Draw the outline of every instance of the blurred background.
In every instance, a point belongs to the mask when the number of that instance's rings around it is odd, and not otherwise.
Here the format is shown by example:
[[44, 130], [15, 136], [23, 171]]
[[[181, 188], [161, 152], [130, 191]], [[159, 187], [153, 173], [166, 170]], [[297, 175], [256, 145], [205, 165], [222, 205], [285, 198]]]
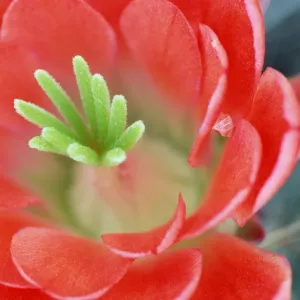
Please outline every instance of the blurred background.
[[[269, 204], [264, 208], [260, 214], [268, 233], [267, 242], [270, 250], [287, 255], [293, 269], [293, 300], [300, 300], [300, 159], [298, 164], [289, 180]], [[267, 33], [265, 66], [271, 66], [290, 77], [300, 72], [300, 0], [271, 0], [271, 3], [265, 15], [266, 28]]]

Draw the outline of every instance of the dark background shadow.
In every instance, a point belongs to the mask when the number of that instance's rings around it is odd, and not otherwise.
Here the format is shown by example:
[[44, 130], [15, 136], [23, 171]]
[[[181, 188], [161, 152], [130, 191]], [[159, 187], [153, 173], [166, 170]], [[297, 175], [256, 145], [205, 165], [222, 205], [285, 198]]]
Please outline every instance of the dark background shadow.
[[[270, 66], [282, 72], [287, 76], [292, 76], [300, 72], [300, 0], [272, 0], [271, 5], [268, 10], [265, 17], [267, 34], [266, 43], [266, 52], [265, 67]], [[300, 162], [298, 164], [290, 178], [283, 188], [277, 194], [271, 202], [262, 210], [260, 214], [268, 232], [270, 232], [293, 223], [300, 220]], [[271, 249], [287, 256], [293, 268], [293, 300], [300, 300], [300, 227], [298, 233], [295, 239], [290, 239], [284, 245]]]

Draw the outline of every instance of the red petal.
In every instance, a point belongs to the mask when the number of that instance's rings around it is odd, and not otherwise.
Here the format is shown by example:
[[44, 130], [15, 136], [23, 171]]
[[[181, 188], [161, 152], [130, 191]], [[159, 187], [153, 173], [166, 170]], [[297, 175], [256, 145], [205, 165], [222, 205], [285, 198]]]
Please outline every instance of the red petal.
[[266, 12], [270, 4], [271, 0], [259, 0], [260, 2], [261, 7], [263, 12]]
[[203, 74], [202, 85], [199, 104], [200, 111], [198, 117], [203, 121], [199, 130], [197, 138], [192, 148], [189, 158], [189, 162], [192, 167], [196, 167], [202, 162], [206, 155], [207, 147], [207, 141], [212, 128], [218, 117], [221, 111], [221, 107], [223, 102], [226, 89], [227, 79], [227, 70], [228, 64], [226, 52], [220, 43], [215, 33], [206, 25], [200, 25], [200, 48], [202, 56]]
[[236, 116], [245, 115], [249, 112], [252, 104], [252, 98], [262, 70], [265, 50], [265, 40], [263, 18], [261, 11], [259, 2], [256, 0], [193, 0], [172, 0], [182, 11], [196, 31], [198, 30], [198, 24], [201, 23], [208, 25], [217, 35], [225, 49], [228, 56], [229, 64], [228, 87], [226, 95], [226, 101], [222, 110], [224, 113]]
[[[32, 150], [28, 146], [28, 141], [20, 137], [20, 133], [15, 133], [10, 130], [5, 129], [0, 126], [0, 145], [1, 143], [0, 152], [0, 171], [1, 177], [5, 177], [14, 178], [16, 174], [12, 171], [14, 171], [19, 167], [22, 162], [24, 163], [24, 156], [26, 157], [25, 162], [26, 162], [29, 155]], [[21, 125], [19, 129], [22, 129]], [[2, 74], [0, 71], [0, 76]], [[1, 69], [1, 63], [0, 66]], [[22, 153], [22, 155], [19, 154]]]
[[291, 173], [297, 161], [300, 144], [300, 136], [299, 132], [300, 126], [300, 107], [297, 99], [287, 79], [282, 74], [270, 68], [263, 75], [256, 94], [252, 111], [249, 117], [249, 121], [253, 124], [261, 136], [263, 148], [263, 157], [256, 182], [250, 195], [247, 200], [237, 210], [236, 218], [239, 224], [243, 225], [252, 215], [265, 205], [284, 183], [287, 178]]
[[51, 296], [51, 298], [42, 292], [36, 289], [25, 289], [13, 288], [0, 285], [0, 291], [1, 299], [4, 300], [49, 300], [53, 299]]
[[265, 229], [262, 223], [258, 217], [259, 216], [253, 216], [245, 225], [244, 227], [240, 227], [237, 229], [236, 236], [240, 237], [241, 238], [250, 242], [254, 242], [256, 243], [260, 242], [264, 239], [266, 234]]
[[98, 72], [105, 73], [111, 69], [116, 53], [116, 42], [114, 32], [104, 18], [83, 1], [77, 0], [44, 1], [36, 0], [29, 1], [25, 0], [16, 0], [10, 7], [3, 21], [3, 28], [1, 31], [2, 39], [16, 41], [30, 48], [32, 54], [40, 60], [40, 68], [44, 68], [48, 71], [54, 73], [55, 77], [66, 79], [66, 75], [71, 76], [72, 72], [72, 57], [76, 55], [82, 55], [91, 65], [94, 72]]
[[[290, 84], [291, 83], [294, 90], [298, 99], [298, 102], [300, 102], [300, 75], [298, 75], [296, 76], [290, 80]], [[298, 157], [300, 158], [300, 150], [299, 153]]]
[[13, 208], [11, 209], [26, 207], [30, 205], [35, 204], [39, 202], [37, 198], [35, 197], [30, 193], [17, 185], [7, 179], [0, 177], [0, 208]]
[[16, 232], [23, 228], [27, 226], [40, 226], [40, 223], [34, 218], [29, 215], [19, 213], [15, 212], [3, 211], [3, 209], [0, 213], [0, 229], [1, 227], [0, 236], [0, 262], [1, 260], [0, 269], [0, 283], [8, 286], [22, 288], [31, 287], [31, 284], [29, 283], [20, 276], [12, 261], [11, 256], [10, 249], [12, 237]]
[[86, 0], [86, 2], [90, 4], [95, 10], [99, 11], [112, 26], [117, 29], [119, 25], [119, 20], [122, 12], [125, 8], [132, 0], [113, 0], [107, 1], [91, 0]]
[[6, 11], [6, 10], [11, 2], [13, 1], [11, 0], [1, 0], [0, 3], [0, 25], [2, 24], [2, 20], [3, 16]]
[[266, 300], [274, 299], [287, 300], [291, 298], [291, 273], [289, 265], [286, 259], [279, 255], [263, 250], [254, 247], [249, 244], [231, 236], [215, 233], [203, 241], [200, 248], [203, 254], [203, 271], [199, 286], [195, 294], [193, 299], [218, 300], [238, 299], [243, 300], [255, 299]]
[[160, 253], [164, 251], [175, 243], [185, 220], [185, 216], [186, 210], [185, 205], [180, 194], [176, 211], [174, 215], [169, 222], [153, 230], [146, 232], [140, 233], [118, 234], [108, 234], [102, 235], [102, 240], [105, 245], [112, 251], [122, 256], [134, 258], [141, 257], [148, 255]]
[[11, 248], [13, 260], [21, 274], [30, 282], [35, 286], [41, 288], [50, 295], [58, 299], [67, 298], [78, 299], [95, 299], [105, 293], [123, 277], [131, 263], [131, 260], [120, 257], [109, 251], [102, 245], [94, 241], [69, 235], [55, 230], [48, 229], [26, 228], [17, 233], [13, 238]]
[[300, 100], [300, 75], [296, 75], [298, 76], [293, 77], [290, 81], [298, 99], [299, 102]]
[[139, 62], [149, 73], [154, 84], [173, 105], [178, 104], [186, 105], [198, 100], [199, 96], [201, 73], [201, 60], [197, 42], [195, 35], [184, 16], [177, 7], [165, 0], [135, 0], [125, 9], [121, 17], [121, 30], [132, 53]]
[[200, 207], [193, 215], [186, 220], [183, 231], [184, 238], [195, 236], [200, 234], [206, 230], [218, 224], [230, 215], [237, 206], [247, 197], [256, 178], [261, 158], [261, 142], [257, 132], [253, 126], [245, 120], [241, 120], [237, 125], [233, 135], [228, 141], [214, 178]]
[[[13, 205], [20, 201], [18, 205], [24, 206], [27, 202], [29, 205], [32, 200], [39, 201], [34, 194], [31, 194], [32, 188], [37, 194], [39, 189], [36, 188], [30, 180], [24, 180], [26, 175], [28, 179], [39, 179], [41, 183], [45, 179], [48, 183], [49, 176], [57, 182], [62, 179], [57, 175], [59, 163], [55, 155], [51, 155], [48, 153], [34, 150], [29, 148], [28, 141], [36, 131], [32, 131], [15, 133], [8, 130], [3, 130], [0, 125], [0, 186], [1, 184], [0, 193], [13, 193], [15, 195], [9, 199], [7, 197], [1, 200], [2, 204]], [[9, 182], [5, 190], [1, 182], [8, 180]], [[20, 126], [18, 130], [24, 130], [24, 126]], [[21, 199], [22, 193], [26, 198]], [[21, 189], [19, 183], [21, 183], [22, 188]], [[53, 180], [51, 184], [55, 184]]]
[[47, 108], [45, 98], [34, 78], [34, 70], [37, 69], [37, 65], [36, 61], [32, 55], [27, 53], [24, 48], [11, 43], [0, 42], [0, 87], [1, 109], [1, 114], [0, 125], [1, 127], [24, 133], [26, 129], [32, 130], [32, 126], [15, 112], [14, 105], [14, 100], [15, 98], [27, 100]]
[[190, 298], [197, 286], [201, 273], [201, 267], [202, 263], [201, 254], [198, 249], [187, 249], [169, 253], [149, 258], [143, 261], [137, 260], [132, 266], [124, 277], [103, 299], [107, 300], [110, 299], [135, 299], [147, 300], [158, 299], [176, 299], [184, 300]]

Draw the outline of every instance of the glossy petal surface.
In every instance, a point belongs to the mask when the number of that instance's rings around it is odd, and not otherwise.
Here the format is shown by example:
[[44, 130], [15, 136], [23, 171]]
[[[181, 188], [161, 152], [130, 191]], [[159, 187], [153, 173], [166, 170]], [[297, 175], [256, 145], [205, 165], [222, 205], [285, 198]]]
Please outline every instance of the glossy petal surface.
[[128, 299], [132, 300], [173, 299], [184, 300], [190, 298], [197, 286], [201, 273], [201, 267], [202, 263], [201, 254], [198, 249], [189, 249], [187, 250], [182, 250], [148, 258], [143, 261], [136, 261], [122, 280], [107, 294], [102, 298], [106, 300], [111, 299]]
[[205, 163], [207, 144], [211, 130], [220, 113], [226, 91], [228, 62], [226, 53], [217, 36], [207, 25], [200, 25], [199, 30], [200, 35], [199, 40], [202, 61], [203, 71], [202, 85], [199, 103], [199, 113], [197, 117], [202, 121], [196, 140], [192, 148], [189, 158], [189, 162], [192, 167], [196, 167], [200, 163], [206, 164]]
[[249, 117], [249, 120], [260, 134], [262, 140], [263, 150], [263, 156], [257, 180], [247, 201], [238, 208], [236, 218], [238, 223], [242, 225], [269, 200], [283, 184], [293, 169], [297, 161], [300, 144], [300, 107], [297, 99], [287, 79], [281, 74], [273, 69], [269, 68], [263, 75], [256, 94], [252, 111]]
[[13, 3], [6, 15], [3, 21], [3, 26], [1, 33], [3, 40], [16, 41], [28, 47], [30, 52], [38, 59], [40, 63], [39, 68], [43, 68], [52, 73], [60, 81], [64, 83], [72, 77], [72, 68], [71, 59], [76, 55], [82, 55], [92, 67], [93, 72], [100, 72], [105, 75], [111, 69], [116, 53], [116, 43], [113, 31], [103, 17], [83, 1], [77, 0], [60, 0], [50, 1], [34, 0], [29, 2], [25, 0], [18, 0]]
[[198, 30], [199, 23], [206, 24], [216, 33], [228, 56], [229, 65], [228, 88], [224, 105], [222, 109], [224, 113], [232, 115], [234, 119], [247, 114], [251, 108], [253, 95], [262, 70], [265, 50], [264, 31], [263, 17], [261, 11], [259, 1], [255, 0], [229, 0], [225, 1], [221, 0], [200, 0], [172, 0], [172, 2], [180, 8], [196, 31]]
[[8, 286], [21, 288], [28, 287], [32, 285], [25, 280], [20, 275], [13, 263], [11, 257], [10, 247], [11, 245], [12, 236], [21, 229], [28, 226], [40, 226], [41, 224], [35, 219], [28, 215], [23, 214], [19, 213], [13, 213], [8, 211], [2, 210], [0, 213], [0, 228], [3, 228], [0, 232], [0, 262], [1, 260], [0, 269], [0, 283]]
[[175, 243], [177, 239], [181, 229], [184, 223], [185, 217], [185, 205], [183, 201], [181, 196], [179, 196], [178, 206], [174, 215], [167, 223], [161, 226], [150, 231], [141, 233], [115, 234], [110, 234], [102, 235], [102, 240], [105, 245], [111, 250], [116, 253], [122, 256], [135, 258], [153, 254], [156, 254], [164, 251]]
[[226, 218], [229, 217], [237, 206], [246, 199], [255, 181], [259, 167], [261, 158], [261, 142], [258, 134], [253, 126], [245, 120], [241, 120], [238, 124], [233, 135], [228, 141], [226, 146], [218, 168], [212, 182], [200, 207], [192, 216], [188, 218], [184, 225], [183, 234], [184, 238], [198, 235], [218, 224]]
[[126, 42], [133, 55], [149, 74], [153, 82], [165, 99], [174, 106], [180, 104], [185, 106], [198, 100], [199, 96], [201, 73], [201, 60], [196, 38], [194, 33], [184, 16], [177, 7], [165, 0], [135, 0], [126, 8], [121, 17], [120, 23], [122, 32]]
[[95, 299], [105, 293], [116, 283], [123, 277], [131, 263], [131, 260], [123, 258], [114, 254], [97, 242], [69, 235], [55, 230], [47, 229], [28, 228], [20, 231], [13, 238], [11, 249], [13, 259], [18, 269], [27, 280], [31, 282], [34, 286], [41, 288], [50, 295], [57, 299]]
[[267, 300], [288, 300], [291, 296], [291, 273], [289, 265], [286, 259], [279, 255], [256, 248], [234, 237], [215, 233], [201, 243], [200, 248], [203, 253], [203, 267], [202, 276], [197, 291], [192, 299], [219, 300], [237, 299], [244, 300], [254, 299]]

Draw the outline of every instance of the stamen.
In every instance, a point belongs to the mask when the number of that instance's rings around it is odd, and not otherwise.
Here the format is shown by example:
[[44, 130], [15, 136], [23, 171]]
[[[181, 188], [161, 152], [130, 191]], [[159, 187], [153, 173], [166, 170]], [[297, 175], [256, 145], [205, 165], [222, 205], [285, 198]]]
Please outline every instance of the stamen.
[[127, 102], [124, 96], [120, 95], [114, 96], [111, 105], [109, 92], [106, 82], [100, 74], [91, 75], [87, 62], [80, 56], [73, 57], [73, 66], [86, 118], [85, 122], [68, 95], [50, 74], [44, 70], [36, 70], [35, 77], [41, 87], [48, 96], [63, 118], [68, 123], [71, 128], [50, 113], [36, 105], [22, 100], [16, 99], [14, 105], [17, 113], [23, 117], [28, 121], [42, 128], [41, 136], [32, 138], [29, 142], [29, 147], [42, 151], [65, 155], [78, 162], [96, 166], [117, 166], [126, 160], [126, 152], [133, 148], [141, 138], [145, 130], [145, 125], [141, 120], [134, 123], [126, 129], [127, 117]]
[[218, 119], [213, 127], [213, 129], [219, 132], [222, 136], [226, 137], [230, 137], [232, 134], [232, 132], [234, 127], [232, 117], [231, 119], [230, 115], [221, 113]]

